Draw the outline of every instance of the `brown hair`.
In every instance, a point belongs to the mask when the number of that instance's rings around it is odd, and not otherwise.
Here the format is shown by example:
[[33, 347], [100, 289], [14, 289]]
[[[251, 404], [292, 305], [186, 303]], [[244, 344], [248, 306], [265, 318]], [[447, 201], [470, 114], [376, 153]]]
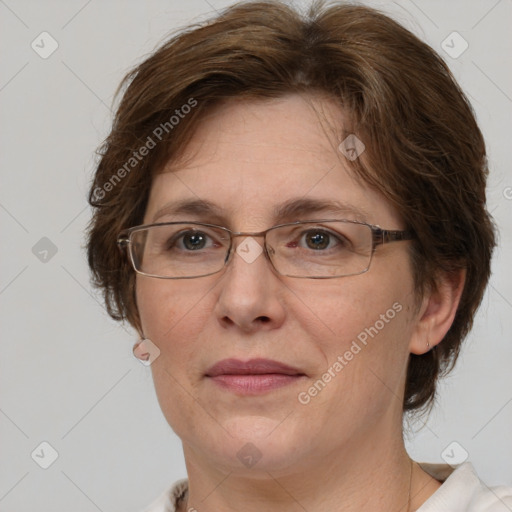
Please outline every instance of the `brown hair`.
[[375, 10], [360, 6], [316, 3], [306, 17], [281, 2], [246, 2], [230, 7], [213, 20], [175, 35], [124, 78], [121, 87], [124, 91], [113, 122], [112, 131], [99, 150], [100, 158], [88, 201], [95, 208], [88, 235], [88, 259], [95, 285], [103, 291], [108, 313], [117, 320], [127, 319], [140, 332], [140, 323], [136, 304], [134, 271], [115, 243], [120, 230], [142, 223], [153, 175], [171, 158], [176, 158], [209, 108], [231, 98], [276, 98], [288, 93], [324, 93], [337, 100], [351, 121], [350, 129], [366, 144], [365, 158], [351, 163], [354, 173], [385, 196], [396, 207], [407, 225], [418, 237], [410, 246], [418, 297], [435, 284], [438, 273], [466, 269], [466, 281], [455, 320], [442, 342], [427, 354], [410, 356], [403, 410], [419, 409], [433, 403], [438, 376], [454, 367], [462, 341], [470, 329], [489, 277], [491, 253], [495, 244], [494, 227], [485, 205], [487, 167], [484, 141], [469, 103], [444, 62], [431, 48], [393, 20]]

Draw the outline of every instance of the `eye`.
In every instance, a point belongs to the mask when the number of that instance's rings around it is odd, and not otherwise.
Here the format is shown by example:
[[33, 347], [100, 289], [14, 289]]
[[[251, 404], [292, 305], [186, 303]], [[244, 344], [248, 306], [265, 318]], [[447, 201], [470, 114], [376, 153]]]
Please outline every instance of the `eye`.
[[331, 253], [332, 250], [339, 251], [343, 251], [351, 247], [350, 240], [341, 233], [334, 232], [318, 225], [317, 227], [306, 229], [307, 230], [294, 228], [287, 233], [283, 231], [282, 235], [284, 239], [282, 245], [288, 248], [294, 248], [313, 251], [320, 253]]
[[201, 231], [196, 231], [188, 230], [176, 234], [169, 239], [167, 243], [167, 249], [170, 250], [176, 248], [188, 251], [198, 251], [207, 248], [208, 241], [211, 237], [207, 234]]
[[182, 239], [183, 241], [183, 245], [188, 249], [192, 250], [196, 250], [204, 248], [208, 236], [203, 233], [199, 232], [186, 233], [188, 234], [183, 235]]
[[331, 240], [331, 237], [329, 233], [320, 231], [310, 231], [305, 234], [305, 238], [307, 246], [312, 249], [317, 250], [324, 249], [328, 247]]
[[318, 251], [322, 251], [327, 249], [331, 249], [335, 247], [339, 248], [343, 248], [346, 244], [343, 238], [327, 230], [317, 228], [308, 230], [301, 234], [301, 237], [304, 241], [306, 248]]

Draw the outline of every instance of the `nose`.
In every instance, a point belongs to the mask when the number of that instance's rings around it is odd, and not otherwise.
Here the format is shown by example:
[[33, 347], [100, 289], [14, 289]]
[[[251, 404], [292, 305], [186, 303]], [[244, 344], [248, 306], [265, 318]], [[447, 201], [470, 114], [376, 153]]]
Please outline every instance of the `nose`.
[[225, 329], [236, 329], [248, 333], [260, 330], [270, 330], [280, 327], [285, 318], [284, 295], [286, 288], [280, 277], [275, 272], [269, 259], [265, 257], [262, 237], [247, 236], [233, 239], [233, 245], [228, 264], [218, 283], [219, 289], [215, 312], [219, 321]]

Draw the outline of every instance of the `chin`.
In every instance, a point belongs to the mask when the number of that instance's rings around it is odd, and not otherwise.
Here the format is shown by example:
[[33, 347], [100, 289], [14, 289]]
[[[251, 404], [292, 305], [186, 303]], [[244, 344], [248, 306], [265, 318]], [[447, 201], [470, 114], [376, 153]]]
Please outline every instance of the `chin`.
[[[288, 469], [296, 468], [304, 454], [298, 447], [304, 447], [304, 438], [307, 431], [302, 425], [300, 431], [294, 428], [291, 417], [288, 417], [283, 423], [283, 418], [277, 419], [261, 416], [246, 415], [235, 417], [221, 423], [225, 430], [222, 435], [210, 439], [209, 447], [203, 445], [202, 450], [210, 452], [212, 458], [218, 459], [215, 461], [233, 472], [242, 475], [250, 475], [254, 477], [268, 478], [268, 472], [281, 472], [286, 473]], [[203, 438], [203, 443], [207, 440]]]
[[[267, 443], [281, 436], [282, 431], [278, 431], [278, 427], [283, 421], [284, 417], [275, 418], [266, 416], [246, 414], [227, 419], [221, 423], [224, 428], [232, 438], [238, 441]], [[283, 430], [287, 430], [291, 425], [283, 425]]]

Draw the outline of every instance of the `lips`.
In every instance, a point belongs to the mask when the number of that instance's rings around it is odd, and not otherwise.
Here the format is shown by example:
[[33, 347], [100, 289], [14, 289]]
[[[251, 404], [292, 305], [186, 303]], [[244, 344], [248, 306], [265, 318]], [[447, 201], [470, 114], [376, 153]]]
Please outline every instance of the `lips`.
[[267, 359], [253, 359], [245, 362], [235, 359], [225, 359], [215, 364], [206, 372], [206, 376], [211, 377], [215, 377], [223, 375], [252, 375], [279, 374], [293, 376], [297, 376], [306, 375], [302, 371], [296, 368], [292, 367], [280, 362]]
[[241, 396], [250, 396], [266, 394], [284, 387], [291, 385], [296, 384], [306, 377], [304, 373], [298, 369], [277, 361], [265, 359], [253, 359], [246, 362], [235, 359], [225, 359], [215, 364], [207, 371], [206, 376], [212, 383], [225, 391]]

